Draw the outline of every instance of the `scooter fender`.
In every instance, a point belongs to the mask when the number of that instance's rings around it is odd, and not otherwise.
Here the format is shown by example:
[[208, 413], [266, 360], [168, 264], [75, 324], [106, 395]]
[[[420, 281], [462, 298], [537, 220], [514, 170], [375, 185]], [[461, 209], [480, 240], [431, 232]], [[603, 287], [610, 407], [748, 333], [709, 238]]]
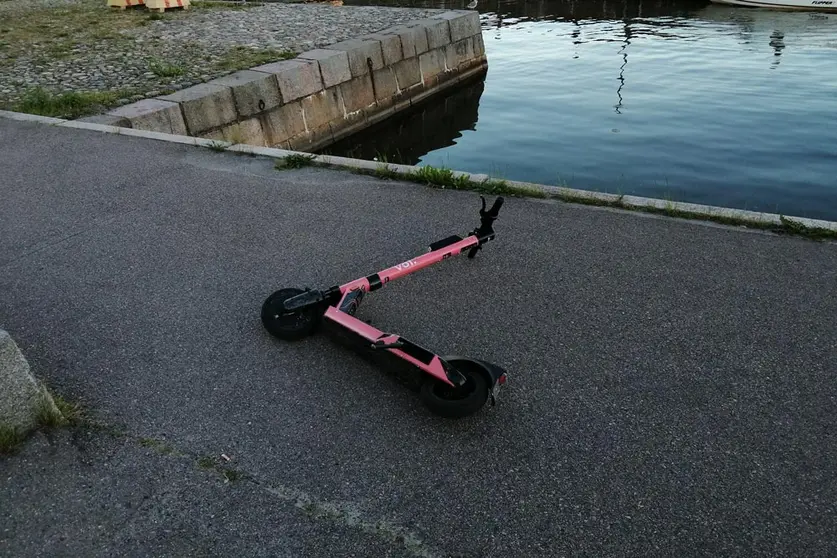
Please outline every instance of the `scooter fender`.
[[449, 362], [452, 360], [462, 360], [467, 361], [477, 366], [487, 381], [489, 386], [489, 399], [492, 405], [496, 403], [495, 399], [497, 390], [499, 388], [498, 383], [505, 384], [508, 374], [507, 370], [496, 364], [483, 360], [470, 357], [466, 357], [455, 355], [442, 356], [442, 359]]

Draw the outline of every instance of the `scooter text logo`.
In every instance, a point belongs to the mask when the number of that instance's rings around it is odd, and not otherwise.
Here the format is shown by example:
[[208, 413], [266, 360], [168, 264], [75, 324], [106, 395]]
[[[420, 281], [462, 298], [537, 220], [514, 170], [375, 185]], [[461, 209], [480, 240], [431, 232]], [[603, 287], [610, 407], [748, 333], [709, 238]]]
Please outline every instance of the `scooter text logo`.
[[413, 267], [417, 265], [417, 261], [415, 260], [411, 260], [400, 264], [395, 265], [396, 270], [400, 271], [403, 270]]

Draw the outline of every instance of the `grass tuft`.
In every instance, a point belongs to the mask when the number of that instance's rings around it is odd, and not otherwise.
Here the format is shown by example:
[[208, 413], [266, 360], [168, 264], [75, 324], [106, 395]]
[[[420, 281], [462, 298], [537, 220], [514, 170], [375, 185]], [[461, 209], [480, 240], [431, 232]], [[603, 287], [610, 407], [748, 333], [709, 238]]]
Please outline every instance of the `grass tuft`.
[[9, 455], [14, 454], [25, 439], [25, 435], [18, 429], [4, 425], [0, 425], [0, 455]]
[[212, 0], [196, 0], [191, 2], [191, 6], [201, 9], [216, 9], [239, 10], [244, 10], [265, 5], [264, 3], [247, 1], [248, 2], [238, 1]]
[[440, 168], [429, 166], [423, 166], [409, 174], [412, 181], [423, 183], [429, 186], [442, 189], [464, 190], [469, 188], [471, 184], [470, 176], [462, 174], [457, 175], [450, 169], [444, 167]]
[[668, 216], [683, 219], [709, 221], [724, 225], [744, 227], [776, 233], [798, 236], [817, 241], [830, 240], [837, 240], [837, 231], [809, 226], [781, 215], [779, 224], [738, 217], [716, 214], [707, 214], [677, 209], [676, 203], [670, 200], [662, 208], [630, 205], [625, 203], [624, 194], [620, 194], [613, 200], [563, 193], [550, 193], [535, 186], [509, 184], [506, 180], [489, 179], [485, 181], [474, 181], [467, 175], [458, 175], [446, 168], [422, 167], [412, 172], [402, 173], [382, 163], [373, 171], [357, 168], [351, 170], [358, 174], [370, 175], [383, 179], [412, 181], [432, 187], [473, 191], [490, 195], [501, 195], [545, 199], [553, 199], [569, 203], [615, 208]]
[[234, 482], [242, 479], [245, 476], [241, 472], [234, 469], [225, 468], [221, 470], [221, 471], [224, 478], [226, 482]]
[[361, 174], [370, 174], [381, 179], [410, 181], [436, 188], [445, 189], [475, 191], [486, 194], [539, 198], [545, 198], [549, 196], [544, 191], [533, 186], [510, 185], [506, 180], [489, 179], [482, 181], [476, 181], [466, 174], [459, 174], [447, 168], [438, 168], [430, 166], [421, 167], [414, 171], [403, 173], [396, 170], [385, 164], [381, 164], [372, 172], [356, 168], [352, 171]]
[[257, 49], [241, 46], [234, 46], [223, 55], [216, 64], [216, 68], [221, 71], [234, 71], [253, 67], [281, 60], [285, 60], [295, 58], [296, 53], [288, 50], [264, 49]]
[[35, 419], [37, 424], [41, 427], [49, 429], [53, 428], [57, 428], [67, 423], [67, 421], [56, 404], [50, 401], [48, 394], [44, 391], [37, 404], [35, 410]]
[[216, 466], [215, 460], [211, 457], [207, 456], [203, 456], [197, 459], [197, 463], [198, 467], [202, 469], [214, 469]]
[[837, 239], [837, 231], [815, 227], [809, 227], [799, 222], [780, 215], [780, 219], [782, 227], [787, 234], [793, 234], [816, 240], [828, 240]]
[[275, 166], [276, 169], [298, 169], [313, 165], [315, 157], [314, 155], [292, 154], [276, 161]]
[[19, 103], [15, 104], [14, 110], [21, 112], [53, 117], [76, 118], [95, 113], [103, 108], [108, 108], [126, 94], [111, 91], [105, 92], [71, 92], [60, 94], [54, 94], [41, 87], [37, 87], [26, 91]]
[[494, 195], [501, 195], [544, 199], [549, 196], [545, 191], [534, 186], [522, 185], [512, 185], [504, 180], [489, 179], [489, 180], [482, 182], [476, 184], [475, 190], [485, 194]]
[[66, 424], [69, 424], [74, 426], [79, 424], [85, 419], [83, 407], [78, 403], [73, 403], [68, 401], [59, 395], [53, 395], [53, 400], [57, 408], [62, 415]]
[[588, 197], [563, 194], [556, 194], [548, 197], [569, 203], [605, 207], [609, 207], [660, 215], [675, 218], [712, 222], [729, 226], [742, 227], [780, 234], [797, 236], [817, 241], [832, 240], [837, 240], [837, 231], [815, 227], [809, 227], [797, 221], [781, 216], [779, 224], [740, 217], [718, 214], [707, 214], [677, 209], [675, 203], [669, 200], [663, 208], [655, 207], [628, 205], [623, 201], [624, 195], [620, 195], [616, 200], [611, 201]]
[[149, 63], [149, 70], [159, 77], [177, 77], [182, 75], [185, 73], [185, 69], [180, 65], [167, 63], [167, 62], [155, 60]]
[[167, 455], [174, 454], [175, 452], [174, 448], [170, 446], [166, 443], [162, 441], [151, 438], [142, 438], [138, 441], [142, 446], [153, 450], [163, 455]]
[[381, 179], [386, 180], [394, 180], [398, 179], [402, 176], [398, 171], [394, 170], [385, 164], [380, 164], [374, 172], [374, 176]]
[[222, 152], [226, 150], [227, 144], [224, 142], [213, 140], [208, 145], [209, 149], [218, 152]]

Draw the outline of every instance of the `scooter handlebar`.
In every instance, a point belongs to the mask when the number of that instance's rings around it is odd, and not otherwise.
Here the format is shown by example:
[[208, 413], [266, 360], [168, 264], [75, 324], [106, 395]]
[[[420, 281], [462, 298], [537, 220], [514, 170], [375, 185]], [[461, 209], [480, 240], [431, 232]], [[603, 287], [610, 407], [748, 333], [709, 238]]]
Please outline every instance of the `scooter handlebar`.
[[484, 197], [480, 195], [482, 203], [482, 208], [480, 209], [480, 213], [481, 217], [490, 217], [495, 218], [498, 216], [500, 208], [501, 208], [504, 202], [504, 198], [500, 196], [496, 199], [494, 203], [490, 209], [486, 211], [486, 201]]
[[488, 215], [496, 218], [497, 217], [502, 206], [504, 202], [504, 198], [500, 195], [495, 201], [491, 208], [487, 211]]
[[468, 252], [468, 258], [474, 258], [484, 243], [490, 240], [494, 237], [493, 222], [498, 216], [500, 209], [504, 202], [504, 198], [500, 196], [495, 201], [490, 209], [486, 211], [486, 199], [481, 195], [482, 206], [480, 210], [481, 224], [473, 233], [479, 237], [479, 243], [473, 247]]

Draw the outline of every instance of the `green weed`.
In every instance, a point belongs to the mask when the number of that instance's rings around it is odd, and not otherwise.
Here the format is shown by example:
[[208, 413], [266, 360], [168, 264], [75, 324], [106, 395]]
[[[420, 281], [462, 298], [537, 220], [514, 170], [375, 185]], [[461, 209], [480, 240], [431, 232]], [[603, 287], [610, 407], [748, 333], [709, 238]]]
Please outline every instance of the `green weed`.
[[220, 71], [234, 71], [253, 67], [277, 61], [290, 59], [295, 57], [296, 53], [287, 50], [265, 49], [257, 49], [241, 46], [234, 46], [224, 54], [216, 64], [216, 68]]
[[176, 77], [184, 74], [185, 70], [182, 66], [161, 61], [153, 61], [149, 63], [149, 70], [159, 77]]
[[315, 156], [311, 155], [296, 154], [292, 154], [280, 159], [278, 159], [275, 164], [275, 168], [280, 169], [298, 169], [313, 165]]
[[106, 92], [71, 92], [60, 94], [54, 94], [41, 87], [37, 87], [26, 91], [19, 103], [15, 104], [14, 110], [21, 112], [53, 117], [76, 118], [97, 112], [103, 108], [107, 108], [115, 103], [124, 93], [110, 91]]
[[19, 429], [0, 424], [0, 455], [9, 455], [15, 453], [25, 439], [24, 434]]

